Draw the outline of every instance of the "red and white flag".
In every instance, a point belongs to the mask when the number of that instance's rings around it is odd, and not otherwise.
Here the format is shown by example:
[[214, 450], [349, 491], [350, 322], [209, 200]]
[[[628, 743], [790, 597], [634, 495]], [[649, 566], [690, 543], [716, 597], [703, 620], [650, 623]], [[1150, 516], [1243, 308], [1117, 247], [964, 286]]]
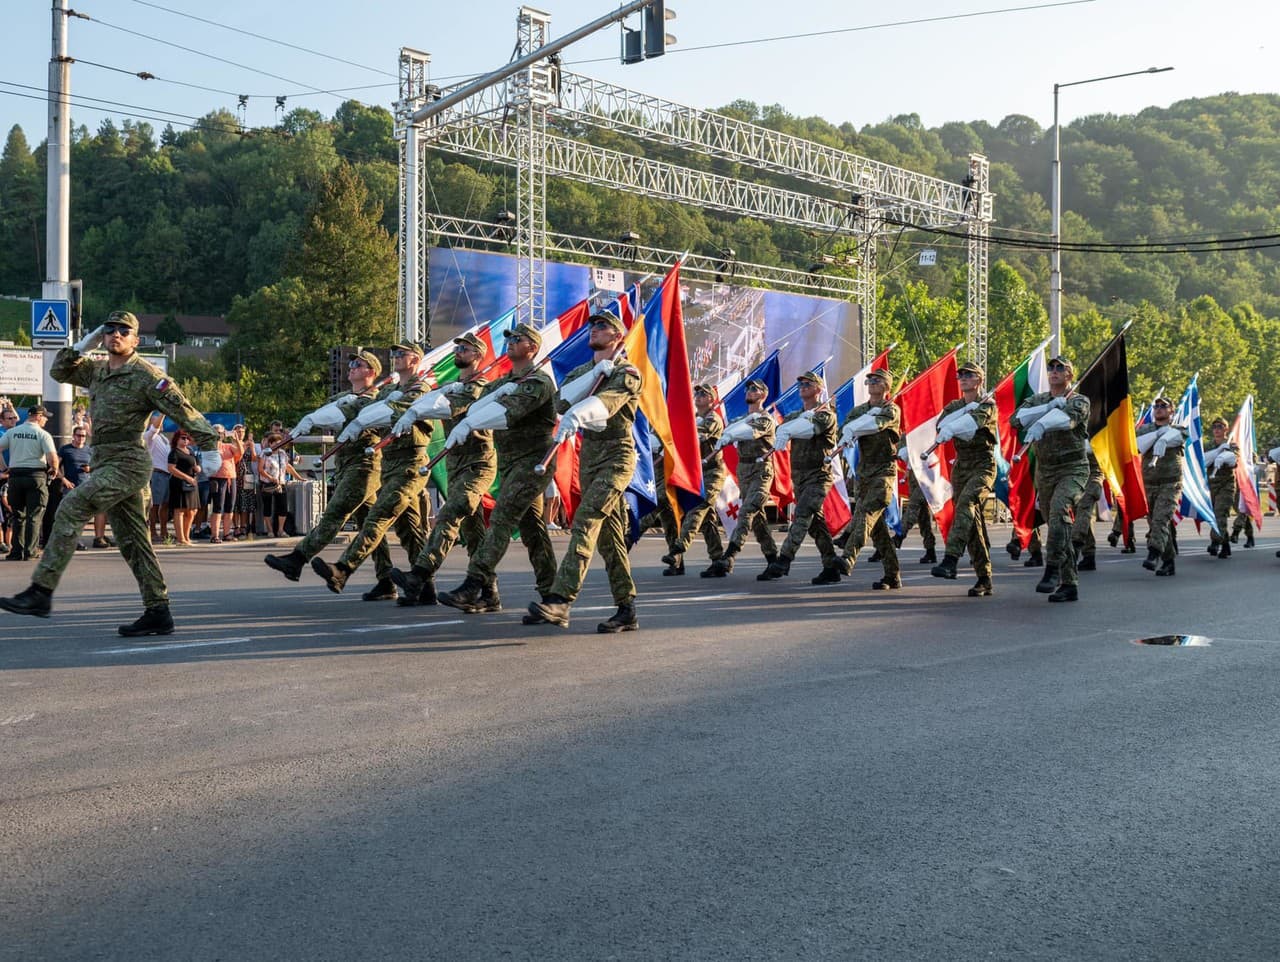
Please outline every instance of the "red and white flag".
[[956, 358], [958, 346], [899, 391], [896, 401], [902, 412], [902, 432], [906, 444], [909, 464], [945, 539], [948, 534], [953, 515], [951, 476], [951, 466], [954, 459], [954, 448], [950, 442], [940, 446], [925, 459], [924, 454], [936, 438], [935, 423], [944, 405], [959, 398]]

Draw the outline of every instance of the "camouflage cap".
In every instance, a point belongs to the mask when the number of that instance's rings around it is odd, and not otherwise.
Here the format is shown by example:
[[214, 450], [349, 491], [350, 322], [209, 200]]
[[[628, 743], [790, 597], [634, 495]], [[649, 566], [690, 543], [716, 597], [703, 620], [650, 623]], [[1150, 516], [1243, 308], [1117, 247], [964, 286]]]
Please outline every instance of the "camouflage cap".
[[393, 344], [390, 349], [392, 352], [399, 351], [413, 354], [419, 357], [424, 356], [424, 351], [421, 345], [411, 340], [406, 340]]
[[696, 394], [701, 394], [710, 397], [714, 397], [715, 391], [711, 385], [704, 383], [700, 383], [693, 386], [693, 392]]
[[520, 336], [527, 338], [532, 341], [536, 348], [541, 348], [542, 342], [542, 336], [536, 329], [529, 325], [524, 323], [519, 323], [512, 328], [504, 332], [503, 337], [508, 339]]
[[815, 371], [810, 370], [798, 375], [796, 379], [797, 383], [802, 382], [808, 382], [816, 385], [823, 390], [826, 387], [824, 378]]
[[481, 356], [487, 354], [487, 346], [473, 333], [467, 332], [452, 340], [454, 345], [464, 345], [473, 349], [479, 352]]
[[981, 377], [985, 377], [985, 372], [982, 367], [972, 361], [966, 361], [957, 366], [957, 375], [969, 373]]
[[1169, 398], [1163, 395], [1159, 395], [1152, 400], [1152, 407], [1159, 405], [1159, 406], [1172, 407], [1173, 403]]
[[113, 311], [108, 316], [104, 324], [110, 324], [123, 325], [127, 326], [136, 334], [139, 329], [139, 323], [137, 318], [132, 312], [126, 311]]
[[886, 386], [887, 390], [892, 391], [894, 386], [894, 378], [891, 371], [886, 368], [877, 368], [867, 372], [866, 379], [877, 379], [883, 382]]
[[747, 381], [745, 388], [747, 390], [757, 390], [768, 394], [768, 387], [762, 379], [754, 378]]
[[1050, 358], [1046, 361], [1047, 366], [1051, 366], [1056, 363], [1064, 366], [1068, 372], [1074, 374], [1074, 364], [1069, 358], [1060, 354]]
[[1224, 427], [1224, 428], [1229, 427], [1228, 421], [1222, 417], [1217, 417], [1212, 421], [1210, 426], [1215, 427], [1220, 425]]
[[349, 360], [357, 360], [361, 361], [370, 368], [375, 376], [379, 375], [382, 370], [381, 362], [375, 354], [366, 350], [362, 350], [350, 357]]
[[600, 312], [591, 315], [588, 320], [589, 324], [594, 325], [598, 323], [608, 325], [620, 333], [626, 334], [626, 327], [620, 317], [608, 312]]

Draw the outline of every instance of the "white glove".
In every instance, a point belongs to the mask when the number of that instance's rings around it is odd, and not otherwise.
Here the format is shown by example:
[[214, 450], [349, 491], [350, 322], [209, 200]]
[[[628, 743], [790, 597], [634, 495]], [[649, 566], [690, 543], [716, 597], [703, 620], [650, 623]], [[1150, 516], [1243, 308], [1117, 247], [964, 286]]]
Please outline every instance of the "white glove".
[[897, 454], [897, 458], [904, 461], [904, 462], [908, 460], [908, 448], [904, 445], [898, 449]]
[[445, 445], [446, 449], [452, 449], [465, 443], [469, 438], [474, 428], [468, 419], [464, 417], [454, 427], [447, 437]]
[[600, 398], [589, 397], [574, 405], [563, 414], [555, 435], [555, 441], [561, 442], [574, 435], [579, 430], [602, 431], [606, 425], [609, 417], [608, 409]]
[[949, 413], [944, 417], [940, 419], [937, 425], [938, 430], [941, 431], [949, 422], [957, 420], [967, 415], [979, 406], [978, 401], [966, 403], [964, 406]]
[[785, 450], [789, 440], [811, 438], [816, 434], [816, 426], [813, 419], [807, 416], [808, 412], [797, 417], [785, 422], [778, 427], [775, 437], [774, 450], [779, 451]]
[[507, 410], [497, 403], [477, 410], [479, 406], [473, 405], [468, 414], [456, 423], [446, 441], [446, 447], [453, 447], [466, 441], [471, 432], [479, 430], [505, 430], [509, 427]]
[[200, 457], [201, 467], [204, 474], [209, 477], [215, 475], [222, 465], [223, 460], [218, 450], [212, 449], [201, 453]]
[[1071, 425], [1070, 418], [1062, 409], [1054, 409], [1043, 414], [1032, 424], [1027, 433], [1027, 442], [1034, 442], [1040, 440], [1046, 432], [1069, 429]]
[[397, 421], [392, 432], [397, 436], [401, 436], [409, 431], [415, 421], [449, 417], [452, 411], [447, 395], [447, 389], [437, 389], [416, 399]]
[[1054, 409], [1065, 409], [1067, 399], [1065, 395], [1053, 397], [1048, 403], [1048, 407]]
[[1274, 463], [1280, 463], [1280, 447], [1277, 447], [1270, 450], [1267, 457]]
[[345, 443], [355, 439], [364, 431], [370, 428], [388, 426], [394, 413], [387, 400], [383, 400], [369, 404], [356, 414], [339, 435], [337, 439], [339, 443]]
[[598, 361], [592, 370], [593, 376], [608, 378], [612, 374], [615, 368], [614, 360], [606, 358]]
[[1158, 439], [1155, 444], [1155, 453], [1157, 457], [1163, 457], [1169, 448], [1179, 448], [1184, 446], [1185, 439], [1181, 431], [1174, 427], [1167, 427], [1158, 433]]
[[727, 427], [718, 440], [716, 446], [717, 451], [732, 444], [750, 440], [755, 437], [755, 431], [748, 418], [733, 422]]
[[303, 420], [309, 420], [308, 430], [314, 427], [318, 427], [332, 430], [341, 427], [347, 420], [346, 414], [336, 401], [318, 409]]
[[293, 438], [297, 438], [310, 433], [314, 422], [313, 417], [314, 412], [303, 417], [289, 432], [289, 436]]
[[72, 346], [79, 353], [84, 353], [96, 347], [101, 341], [104, 335], [105, 329], [105, 324], [97, 327], [84, 336]]
[[978, 425], [971, 415], [965, 414], [958, 418], [949, 418], [938, 431], [936, 443], [940, 444], [956, 438], [966, 441], [972, 440], [978, 429]]
[[507, 381], [492, 390], [483, 396], [480, 400], [482, 402], [491, 402], [514, 393], [517, 391], [520, 385], [515, 381]]
[[847, 423], [842, 432], [841, 440], [844, 445], [852, 444], [855, 439], [864, 436], [877, 433], [880, 429], [873, 413], [869, 410], [867, 413]]
[[883, 407], [874, 407], [869, 409], [866, 413], [873, 416], [880, 416], [883, 412]]
[[559, 391], [559, 397], [570, 405], [575, 404], [587, 396], [595, 382], [594, 368], [562, 385]]
[[1237, 463], [1237, 456], [1228, 447], [1217, 455], [1214, 460], [1214, 466], [1215, 472], [1225, 467], [1230, 468], [1234, 468]]
[[352, 393], [347, 393], [335, 399], [330, 403], [337, 405], [342, 405], [349, 404], [356, 400], [356, 395]]
[[[1161, 432], [1157, 431], [1153, 431], [1142, 434], [1137, 437], [1137, 447], [1140, 454], [1145, 456], [1155, 446], [1160, 437]], [[1164, 451], [1157, 451], [1157, 456], [1162, 455]]]
[[461, 381], [454, 381], [442, 388], [443, 393], [451, 395], [466, 392], [469, 388], [468, 383]]

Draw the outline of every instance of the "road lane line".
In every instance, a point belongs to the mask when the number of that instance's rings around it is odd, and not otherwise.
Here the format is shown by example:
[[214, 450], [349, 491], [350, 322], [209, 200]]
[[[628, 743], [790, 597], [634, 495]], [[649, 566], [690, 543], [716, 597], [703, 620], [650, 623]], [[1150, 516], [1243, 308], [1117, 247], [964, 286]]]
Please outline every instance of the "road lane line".
[[382, 624], [370, 626], [364, 626], [346, 629], [346, 633], [355, 633], [359, 634], [379, 632], [431, 628], [465, 623], [464, 619], [442, 621], [433, 621], [403, 624]]
[[181, 649], [251, 643], [255, 638], [241, 638], [175, 643], [145, 646], [105, 649], [94, 651], [93, 654], [106, 655], [113, 655], [168, 651]]

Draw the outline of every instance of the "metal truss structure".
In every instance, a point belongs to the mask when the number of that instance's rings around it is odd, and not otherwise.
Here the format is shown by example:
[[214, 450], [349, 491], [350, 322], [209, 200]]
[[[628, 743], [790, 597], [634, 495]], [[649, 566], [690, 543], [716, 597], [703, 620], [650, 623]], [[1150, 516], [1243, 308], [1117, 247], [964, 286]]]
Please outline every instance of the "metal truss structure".
[[[441, 93], [454, 101], [424, 118], [420, 100], [398, 109], [398, 130], [407, 145], [416, 130], [417, 153], [403, 152], [423, 167], [427, 148], [516, 167], [518, 184], [515, 236], [519, 263], [517, 300], [521, 318], [536, 324], [545, 320], [545, 285], [539, 267], [551, 249], [608, 258], [615, 244], [547, 233], [544, 180], [548, 175], [733, 215], [787, 224], [855, 242], [859, 275], [847, 286], [837, 283], [823, 292], [855, 297], [861, 309], [863, 359], [873, 355], [876, 338], [877, 241], [887, 224], [933, 227], [963, 225], [968, 235], [968, 357], [986, 366], [987, 243], [992, 211], [985, 158], [973, 154], [965, 182], [955, 183], [900, 168], [709, 111], [697, 109], [561, 70], [556, 60], [548, 58], [488, 87], [462, 83]], [[709, 160], [723, 170], [730, 163], [740, 170], [714, 173], [706, 162], [682, 165], [602, 147], [590, 142], [594, 128], [626, 135], [641, 143], [663, 144]], [[527, 55], [546, 44], [549, 16], [524, 6], [518, 16], [518, 55]], [[738, 265], [737, 278], [809, 291], [814, 287], [755, 266]], [[428, 192], [420, 187], [401, 196], [402, 208], [415, 205], [419, 224], [428, 221]], [[401, 106], [409, 102], [411, 93], [402, 77]], [[751, 171], [771, 175], [772, 184], [751, 178]], [[421, 232], [405, 236], [421, 245]], [[459, 229], [454, 239], [464, 239], [468, 231]]]

